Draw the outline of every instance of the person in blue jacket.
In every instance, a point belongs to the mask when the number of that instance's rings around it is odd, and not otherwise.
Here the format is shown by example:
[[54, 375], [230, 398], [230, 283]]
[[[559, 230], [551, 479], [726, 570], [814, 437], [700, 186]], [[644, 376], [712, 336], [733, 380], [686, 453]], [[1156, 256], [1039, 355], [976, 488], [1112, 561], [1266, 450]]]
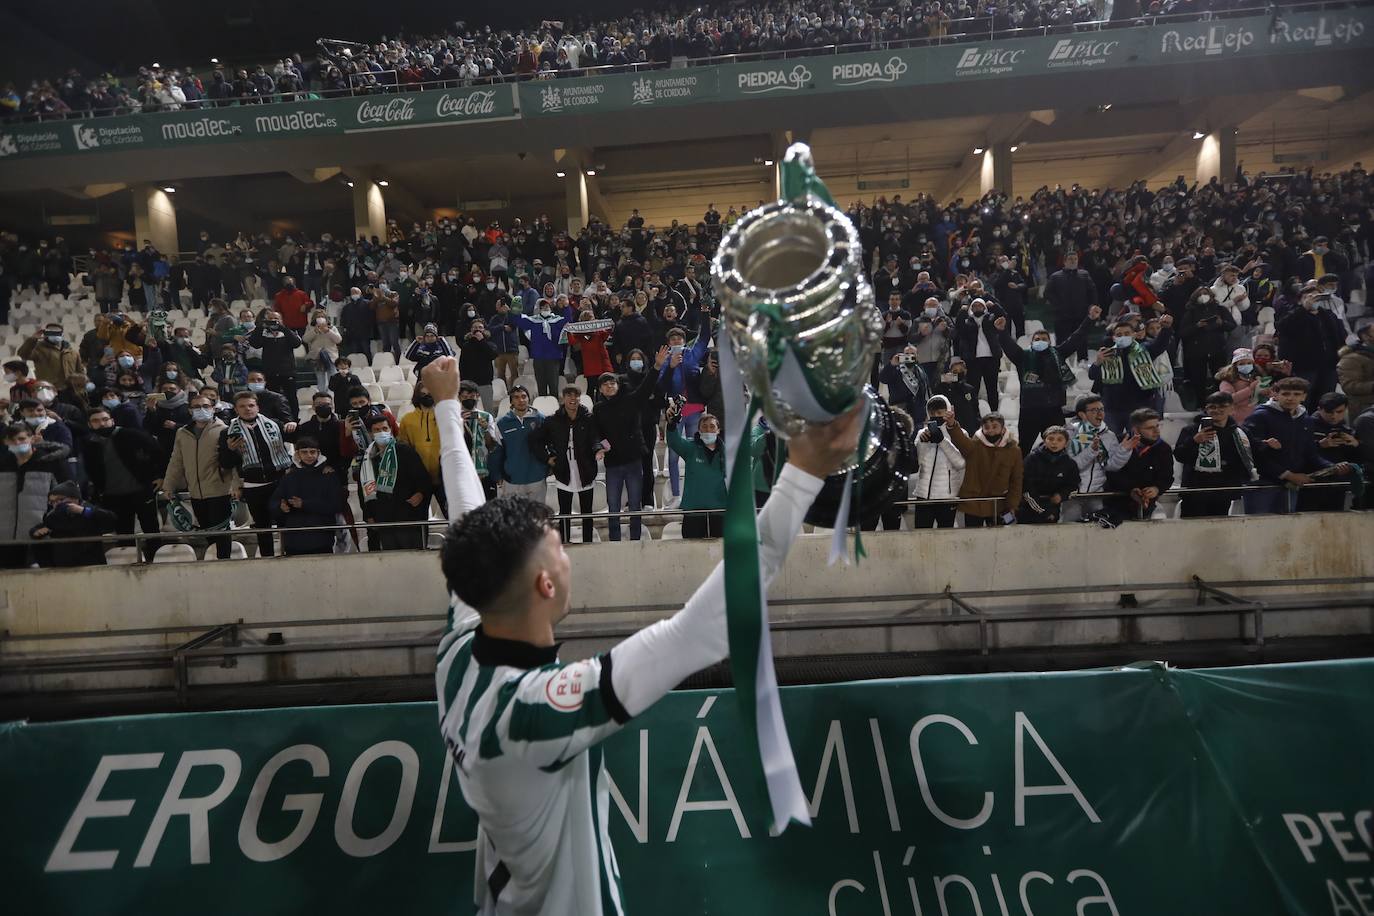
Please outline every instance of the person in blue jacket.
[[518, 376], [519, 348], [521, 343], [519, 330], [516, 325], [515, 318], [517, 313], [512, 313], [510, 302], [503, 297], [496, 301], [495, 312], [486, 324], [490, 341], [495, 346], [497, 354], [494, 361], [495, 377], [504, 380], [508, 392], [514, 389]]
[[1311, 430], [1311, 421], [1303, 405], [1311, 386], [1307, 380], [1294, 376], [1277, 381], [1271, 390], [1272, 398], [1253, 411], [1243, 425], [1251, 446], [1260, 488], [1244, 494], [1245, 514], [1287, 514], [1296, 511], [1298, 488], [1313, 481], [1313, 474], [1331, 467], [1336, 476], [1349, 473], [1349, 466], [1343, 463], [1335, 465], [1321, 454]]
[[545, 500], [548, 469], [545, 457], [532, 450], [530, 442], [545, 420], [542, 414], [531, 406], [529, 392], [523, 385], [515, 385], [509, 392], [510, 410], [496, 421], [501, 441], [488, 458], [491, 478], [502, 484], [502, 495], [509, 496], [518, 495], [540, 502]]
[[[669, 399], [682, 399], [678, 429], [684, 439], [690, 441], [697, 431], [697, 425], [706, 408], [698, 386], [698, 380], [709, 349], [711, 320], [704, 309], [701, 313], [701, 323], [698, 335], [689, 347], [686, 342], [686, 330], [676, 326], [666, 333], [669, 355], [659, 371], [658, 391]], [[680, 497], [679, 457], [670, 450], [667, 457], [670, 488], [674, 498]]]
[[540, 299], [534, 316], [520, 315], [515, 317], [516, 327], [528, 334], [530, 357], [534, 364], [534, 374], [539, 396], [558, 396], [560, 372], [564, 358], [564, 347], [560, 340], [567, 321], [566, 316], [556, 313], [553, 308], [553, 303], [546, 299]]

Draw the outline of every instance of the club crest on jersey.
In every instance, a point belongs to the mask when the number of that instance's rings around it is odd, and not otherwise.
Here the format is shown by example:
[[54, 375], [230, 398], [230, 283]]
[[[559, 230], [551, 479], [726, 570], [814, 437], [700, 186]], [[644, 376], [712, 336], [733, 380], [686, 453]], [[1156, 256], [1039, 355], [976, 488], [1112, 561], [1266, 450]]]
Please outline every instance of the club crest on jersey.
[[546, 683], [546, 697], [553, 707], [563, 712], [573, 711], [581, 707], [589, 675], [587, 665], [575, 665], [564, 668]]

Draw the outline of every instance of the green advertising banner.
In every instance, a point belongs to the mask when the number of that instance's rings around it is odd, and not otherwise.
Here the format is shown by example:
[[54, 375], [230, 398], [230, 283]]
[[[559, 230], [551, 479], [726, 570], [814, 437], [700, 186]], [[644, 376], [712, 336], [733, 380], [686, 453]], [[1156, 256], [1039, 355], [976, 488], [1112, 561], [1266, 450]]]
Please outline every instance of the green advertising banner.
[[[675, 692], [606, 743], [612, 828], [629, 913], [880, 916], [1224, 916], [1363, 916], [1373, 911], [1374, 661], [1358, 661], [1177, 672], [1157, 665], [1076, 673], [939, 677], [783, 689], [782, 700], [814, 826], [772, 836], [759, 825], [767, 804], [751, 787], [736, 704], [715, 692]], [[9, 909], [16, 913], [470, 913], [475, 827], [444, 754], [432, 703], [117, 718], [57, 724], [0, 726], [0, 857]]]
[[1014, 39], [993, 39], [897, 50], [808, 56], [734, 64], [627, 73], [395, 95], [377, 95], [266, 106], [250, 106], [0, 126], [0, 160], [38, 155], [82, 154], [128, 149], [164, 149], [196, 144], [414, 128], [439, 125], [620, 111], [821, 92], [842, 92], [945, 85], [977, 81], [1229, 59], [1374, 47], [1374, 8], [1365, 7], [1131, 27]]

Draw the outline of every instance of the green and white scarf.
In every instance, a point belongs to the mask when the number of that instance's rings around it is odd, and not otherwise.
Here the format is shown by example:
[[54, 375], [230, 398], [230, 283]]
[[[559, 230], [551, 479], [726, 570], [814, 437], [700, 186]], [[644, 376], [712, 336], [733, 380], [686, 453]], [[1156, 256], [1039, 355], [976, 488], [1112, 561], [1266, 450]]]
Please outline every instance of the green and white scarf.
[[390, 494], [394, 491], [398, 474], [397, 446], [394, 441], [384, 446], [379, 455], [375, 447], [369, 455], [359, 463], [359, 487], [364, 502], [376, 499], [378, 494]]
[[[1138, 386], [1143, 390], [1153, 390], [1163, 387], [1163, 382], [1153, 364], [1154, 359], [1145, 347], [1135, 341], [1128, 351], [1129, 367]], [[1124, 380], [1123, 358], [1118, 354], [1113, 353], [1102, 360], [1102, 380], [1104, 384], [1121, 384]]]
[[1221, 436], [1230, 433], [1234, 434], [1241, 461], [1251, 479], [1256, 477], [1254, 462], [1248, 437], [1242, 428], [1229, 426], [1217, 430], [1217, 436], [1198, 445], [1198, 453], [1194, 463], [1194, 470], [1203, 473], [1218, 473], [1222, 472]]
[[[271, 461], [273, 470], [283, 470], [291, 465], [291, 459], [285, 447], [280, 428], [273, 420], [261, 415], [255, 421], [255, 427], [262, 435], [268, 446], [270, 455], [266, 456]], [[228, 435], [241, 438], [245, 444], [242, 461], [243, 467], [250, 469], [263, 468], [264, 456], [260, 455], [250, 429], [241, 419], [236, 417], [229, 426]]]

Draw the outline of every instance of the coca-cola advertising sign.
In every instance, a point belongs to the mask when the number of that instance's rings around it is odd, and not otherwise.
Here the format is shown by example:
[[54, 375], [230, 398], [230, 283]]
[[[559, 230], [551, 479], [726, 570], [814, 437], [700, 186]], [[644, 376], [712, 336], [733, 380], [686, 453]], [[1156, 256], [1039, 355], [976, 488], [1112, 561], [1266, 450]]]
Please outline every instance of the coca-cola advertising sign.
[[493, 115], [496, 109], [496, 90], [478, 90], [462, 95], [451, 95], [445, 91], [437, 100], [435, 112], [437, 117], [462, 119]]
[[363, 101], [357, 108], [356, 119], [359, 124], [369, 125], [378, 124], [400, 124], [412, 121], [415, 117], [414, 97], [396, 97], [385, 101]]

